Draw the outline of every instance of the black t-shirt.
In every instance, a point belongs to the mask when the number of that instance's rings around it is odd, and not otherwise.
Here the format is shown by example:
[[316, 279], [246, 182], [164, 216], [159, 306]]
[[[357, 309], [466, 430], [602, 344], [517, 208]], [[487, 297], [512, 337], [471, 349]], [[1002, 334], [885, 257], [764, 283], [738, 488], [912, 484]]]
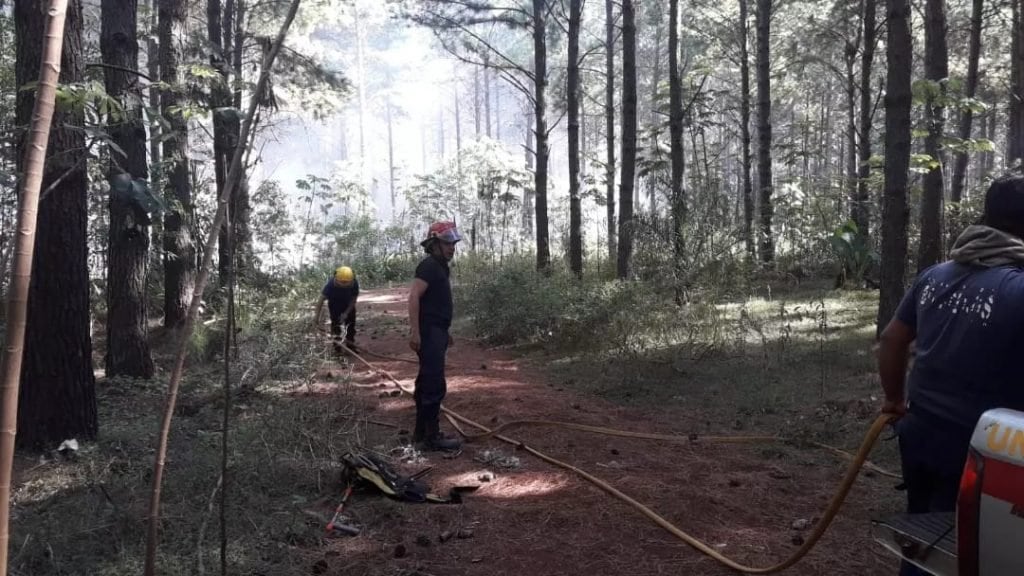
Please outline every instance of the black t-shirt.
[[450, 270], [447, 262], [434, 256], [428, 256], [421, 261], [415, 270], [415, 277], [424, 281], [428, 286], [421, 298], [420, 303], [419, 322], [421, 326], [440, 326], [447, 329], [451, 325], [453, 313], [453, 303], [450, 282]]

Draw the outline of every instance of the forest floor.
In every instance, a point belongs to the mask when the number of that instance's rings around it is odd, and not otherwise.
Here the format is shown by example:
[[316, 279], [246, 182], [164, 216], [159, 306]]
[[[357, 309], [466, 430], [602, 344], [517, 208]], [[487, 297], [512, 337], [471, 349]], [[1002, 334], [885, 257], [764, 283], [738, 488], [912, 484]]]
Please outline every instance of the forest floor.
[[[232, 468], [228, 476], [227, 555], [233, 574], [394, 576], [636, 574], [732, 574], [632, 509], [570, 472], [551, 466], [512, 445], [492, 439], [467, 444], [457, 458], [412, 453], [403, 447], [415, 413], [410, 397], [391, 395], [395, 387], [382, 370], [411, 386], [416, 367], [406, 343], [404, 290], [378, 290], [361, 297], [359, 345], [375, 370], [350, 357], [334, 355], [323, 337], [298, 338], [315, 367], [296, 361], [259, 386], [245, 389], [233, 403]], [[489, 426], [520, 419], [545, 419], [680, 436], [778, 434], [854, 450], [877, 410], [877, 380], [873, 375], [870, 297], [845, 303], [826, 329], [804, 333], [795, 322], [784, 339], [768, 339], [735, 352], [665, 350], [655, 355], [622, 357], [567, 353], [562, 349], [488, 348], [456, 328], [456, 346], [449, 351], [447, 408]], [[726, 555], [757, 567], [772, 564], [795, 551], [832, 494], [847, 464], [829, 453], [797, 444], [749, 445], [661, 442], [597, 435], [556, 428], [517, 428], [506, 435], [601, 478]], [[164, 392], [160, 384], [102, 381], [100, 388], [102, 435], [72, 458], [19, 456], [11, 549], [13, 574], [139, 574], [156, 423]], [[165, 487], [161, 560], [162, 574], [219, 574], [219, 467], [222, 397], [199, 384], [216, 378], [215, 367], [191, 376], [177, 413]], [[898, 563], [870, 539], [870, 519], [896, 512], [903, 507], [893, 479], [865, 471], [823, 541], [788, 574], [894, 575]], [[395, 467], [406, 474], [433, 467], [423, 479], [441, 495], [456, 485], [479, 485], [461, 504], [418, 504], [395, 502], [369, 490], [354, 491], [345, 514], [363, 528], [358, 537], [325, 537], [323, 527], [341, 496], [340, 455], [356, 447], [392, 456]], [[881, 467], [898, 471], [893, 442], [886, 442], [872, 456]]]

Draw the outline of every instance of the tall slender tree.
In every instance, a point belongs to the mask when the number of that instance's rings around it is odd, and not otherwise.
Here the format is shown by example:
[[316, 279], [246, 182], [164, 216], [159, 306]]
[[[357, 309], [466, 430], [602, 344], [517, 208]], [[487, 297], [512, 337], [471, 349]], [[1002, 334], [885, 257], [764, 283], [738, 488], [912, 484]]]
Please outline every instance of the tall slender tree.
[[858, 142], [858, 179], [856, 196], [851, 206], [851, 218], [857, 227], [858, 233], [866, 244], [870, 233], [870, 209], [871, 205], [869, 188], [870, 162], [872, 151], [872, 140], [873, 112], [874, 102], [872, 96], [872, 73], [874, 54], [876, 46], [876, 0], [863, 0], [861, 65], [860, 72], [860, 96]]
[[669, 9], [669, 38], [668, 42], [669, 90], [670, 101], [669, 122], [671, 166], [671, 210], [673, 249], [673, 258], [677, 280], [681, 280], [683, 260], [685, 250], [683, 224], [687, 210], [687, 201], [683, 184], [685, 165], [685, 155], [683, 147], [683, 133], [684, 111], [682, 95], [682, 84], [679, 67], [679, 0], [670, 0]]
[[749, 259], [753, 261], [756, 255], [753, 227], [754, 213], [754, 201], [751, 176], [752, 166], [750, 120], [750, 77], [748, 45], [749, 40], [748, 23], [748, 0], [739, 0], [740, 11], [739, 15], [738, 38], [740, 49], [741, 96], [740, 109], [741, 118], [742, 160], [743, 231], [746, 251]]
[[926, 104], [925, 111], [928, 132], [925, 141], [925, 150], [935, 164], [924, 174], [920, 219], [921, 226], [918, 257], [918, 271], [922, 270], [940, 261], [943, 253], [943, 240], [944, 160], [945, 155], [942, 148], [945, 119], [945, 107], [946, 79], [948, 75], [948, 52], [946, 38], [945, 0], [927, 0], [925, 8], [926, 13], [925, 32], [925, 73], [933, 88]]
[[615, 140], [615, 68], [614, 64], [615, 48], [615, 28], [614, 7], [613, 0], [605, 0], [605, 105], [604, 109], [605, 121], [606, 160], [605, 165], [607, 245], [609, 262], [617, 257], [616, 219], [615, 189], [616, 169]]
[[771, 102], [770, 51], [772, 0], [757, 0], [757, 89], [758, 111], [758, 168], [760, 208], [760, 260], [767, 264], [774, 260], [775, 248], [772, 226], [774, 212], [772, 174], [772, 157], [771, 152], [772, 140]]
[[547, 14], [548, 8], [546, 0], [533, 0], [533, 23], [532, 30], [534, 49], [534, 111], [536, 148], [535, 189], [536, 239], [536, 263], [538, 270], [547, 270], [550, 266], [549, 235], [547, 204], [547, 190], [549, 151], [549, 136], [547, 124], [547, 102], [546, 98], [547, 86]]
[[[965, 85], [965, 97], [974, 98], [977, 93], [981, 44], [981, 37], [984, 6], [984, 0], [972, 0], [972, 8], [968, 54], [968, 67]], [[966, 177], [969, 157], [967, 151], [961, 151], [956, 154], [951, 182], [951, 191], [950, 198], [953, 215], [951, 222], [954, 227], [949, 235], [950, 244], [954, 240], [959, 231], [957, 225]], [[968, 140], [972, 135], [973, 112], [972, 107], [967, 107], [961, 111], [958, 133], [959, 138], [964, 141]]]
[[887, 0], [888, 21], [887, 46], [887, 73], [885, 103], [885, 179], [882, 206], [880, 295], [877, 323], [878, 334], [885, 327], [893, 316], [903, 295], [907, 255], [907, 226], [909, 215], [907, 192], [911, 146], [911, 102], [912, 40], [910, 24], [910, 0]]
[[[210, 97], [213, 122], [214, 175], [217, 192], [221, 191], [225, 184], [227, 165], [230, 160], [237, 137], [237, 114], [233, 108], [233, 100], [230, 85], [232, 61], [232, 53], [230, 43], [233, 2], [228, 1], [232, 6], [222, 5], [221, 0], [207, 0], [207, 38], [210, 50], [210, 64], [218, 74], [212, 83]], [[224, 224], [218, 238], [218, 282], [221, 287], [225, 287], [229, 276], [228, 223]], [[233, 219], [237, 193], [229, 202], [229, 220]]]
[[164, 139], [162, 154], [167, 167], [166, 174], [167, 196], [173, 199], [164, 219], [164, 325], [170, 328], [179, 328], [183, 323], [195, 285], [196, 255], [191, 229], [192, 203], [188, 155], [188, 124], [182, 112], [185, 106], [182, 44], [186, 34], [187, 0], [159, 0], [159, 46], [161, 79], [167, 86], [161, 95], [161, 112], [172, 132]]
[[568, 53], [567, 86], [569, 185], [570, 200], [569, 253], [570, 268], [577, 277], [582, 277], [583, 267], [582, 222], [580, 192], [580, 66], [579, 44], [582, 15], [582, 0], [569, 0]]
[[111, 139], [117, 146], [110, 151], [108, 177], [112, 184], [109, 205], [107, 292], [107, 348], [105, 362], [107, 376], [122, 375], [145, 378], [152, 377], [154, 368], [147, 340], [146, 277], [149, 244], [148, 215], [134, 207], [128, 191], [148, 179], [146, 134], [142, 113], [142, 95], [138, 81], [137, 0], [103, 0], [101, 4], [101, 27], [100, 46], [104, 64], [105, 86], [108, 94], [122, 102], [123, 112], [117, 117], [112, 117], [109, 130]]
[[[34, 272], [29, 292], [25, 349], [20, 384], [17, 443], [21, 446], [36, 448], [52, 445], [67, 438], [91, 439], [95, 437], [98, 426], [89, 319], [89, 285], [87, 261], [87, 185], [84, 116], [82, 110], [66, 109], [56, 112], [51, 131], [38, 214], [38, 227], [32, 265]], [[19, 0], [14, 3], [17, 61], [16, 84], [22, 86], [38, 78], [47, 4], [33, 0]], [[84, 65], [82, 4], [80, 0], [71, 0], [68, 4], [61, 61], [60, 82], [65, 85], [82, 81]], [[18, 125], [29, 125], [35, 92], [22, 90], [17, 93], [16, 116]]]
[[634, 4], [632, 0], [622, 0], [622, 52], [623, 56], [622, 89], [622, 141], [620, 191], [619, 198], [620, 204], [617, 273], [618, 278], [627, 279], [631, 273], [633, 246], [633, 198], [636, 171], [637, 111], [636, 29]]

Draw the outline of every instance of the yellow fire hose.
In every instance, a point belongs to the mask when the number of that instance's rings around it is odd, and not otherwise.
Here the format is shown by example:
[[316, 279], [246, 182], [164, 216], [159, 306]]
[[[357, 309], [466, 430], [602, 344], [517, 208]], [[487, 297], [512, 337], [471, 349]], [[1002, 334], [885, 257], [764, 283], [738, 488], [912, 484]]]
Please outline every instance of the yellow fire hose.
[[[869, 464], [867, 459], [879, 437], [893, 419], [891, 415], [881, 414], [875, 419], [865, 436], [858, 450], [854, 455], [838, 488], [823, 513], [800, 548], [782, 562], [766, 567], [751, 567], [732, 560], [676, 526], [643, 504], [602, 480], [579, 468], [546, 455], [516, 440], [503, 435], [498, 432], [514, 427], [531, 426], [551, 426], [615, 436], [670, 441], [694, 441], [694, 437], [685, 437], [624, 431], [572, 423], [541, 420], [523, 420], [504, 423], [497, 428], [491, 429], [442, 406], [444, 413], [454, 427], [469, 441], [492, 437], [514, 445], [548, 463], [574, 473], [638, 510], [642, 514], [691, 547], [735, 571], [748, 574], [768, 574], [780, 572], [796, 564], [816, 545], [836, 516], [862, 469], [866, 465], [887, 476], [897, 476]], [[739, 443], [782, 442], [788, 439], [774, 436], [698, 436], [698, 440], [708, 442]], [[357, 353], [343, 345], [344, 349], [372, 370], [388, 378], [401, 390], [409, 395], [413, 393], [390, 373], [375, 366]], [[483, 432], [475, 434], [468, 434], [457, 422], [465, 423]], [[847, 456], [847, 452], [822, 444], [808, 444]]]

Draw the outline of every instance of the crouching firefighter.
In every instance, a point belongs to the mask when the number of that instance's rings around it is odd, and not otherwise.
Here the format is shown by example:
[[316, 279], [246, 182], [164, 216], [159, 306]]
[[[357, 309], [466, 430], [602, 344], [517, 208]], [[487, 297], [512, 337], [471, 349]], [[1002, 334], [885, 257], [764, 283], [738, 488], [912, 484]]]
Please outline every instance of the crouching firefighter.
[[321, 324], [323, 303], [327, 301], [331, 327], [331, 333], [336, 349], [340, 343], [342, 322], [345, 326], [345, 345], [351, 349], [355, 349], [356, 323], [356, 309], [359, 293], [359, 284], [352, 269], [347, 266], [341, 266], [336, 269], [332, 278], [328, 280], [321, 292], [320, 298], [317, 304], [314, 319], [314, 326], [318, 328]]
[[449, 331], [453, 314], [453, 308], [449, 264], [454, 255], [457, 244], [461, 239], [454, 222], [438, 222], [430, 225], [426, 238], [420, 243], [428, 255], [417, 266], [408, 299], [410, 348], [418, 354], [419, 369], [415, 384], [414, 397], [416, 408], [416, 417], [413, 440], [421, 449], [453, 451], [462, 447], [458, 439], [445, 437], [440, 430], [439, 421], [442, 401], [446, 394], [445, 363], [447, 348], [453, 344]]

